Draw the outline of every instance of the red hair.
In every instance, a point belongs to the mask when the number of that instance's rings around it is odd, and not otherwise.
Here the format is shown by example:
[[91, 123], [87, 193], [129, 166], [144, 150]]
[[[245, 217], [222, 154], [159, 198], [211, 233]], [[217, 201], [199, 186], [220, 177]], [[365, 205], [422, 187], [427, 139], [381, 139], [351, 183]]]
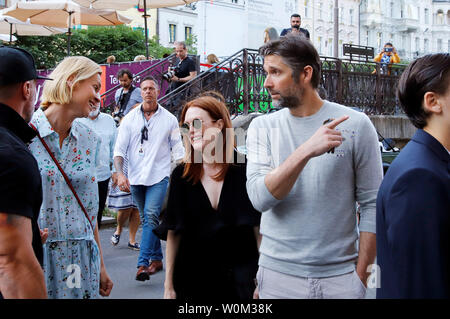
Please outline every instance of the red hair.
[[[234, 146], [235, 148], [234, 133], [229, 112], [225, 104], [214, 97], [208, 96], [202, 96], [187, 103], [184, 107], [181, 114], [180, 125], [184, 123], [187, 110], [192, 107], [197, 107], [202, 109], [207, 112], [214, 121], [223, 120], [224, 125], [221, 131], [222, 137], [223, 157], [223, 161], [217, 164], [222, 166], [218, 174], [213, 178], [217, 181], [221, 181], [225, 178], [229, 165], [233, 162], [234, 156]], [[203, 173], [202, 163], [195, 163], [194, 158], [194, 151], [189, 139], [185, 135], [183, 139], [185, 145], [186, 155], [184, 159], [185, 165], [182, 177], [186, 177], [195, 184], [200, 181]], [[232, 141], [232, 143], [227, 143], [227, 141]]]

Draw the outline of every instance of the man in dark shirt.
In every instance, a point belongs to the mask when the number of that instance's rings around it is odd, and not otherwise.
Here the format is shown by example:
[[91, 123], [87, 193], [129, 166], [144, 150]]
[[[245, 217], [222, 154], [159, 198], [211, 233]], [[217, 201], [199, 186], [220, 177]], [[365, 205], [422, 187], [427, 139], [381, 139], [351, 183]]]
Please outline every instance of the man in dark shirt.
[[301, 23], [301, 16], [298, 14], [292, 14], [291, 17], [290, 21], [291, 25], [291, 28], [283, 29], [280, 35], [280, 36], [284, 36], [291, 32], [299, 32], [303, 33], [306, 37], [306, 38], [310, 39], [310, 35], [308, 30], [300, 27]]
[[37, 162], [28, 149], [27, 144], [36, 134], [28, 125], [33, 113], [36, 96], [36, 78], [43, 78], [37, 76], [33, 57], [26, 50], [10, 47], [0, 47], [0, 297], [11, 298], [46, 298], [47, 296], [42, 266], [43, 260], [42, 240], [46, 237], [44, 229], [41, 236], [37, 221], [42, 201], [42, 185]]
[[133, 85], [133, 75], [130, 70], [126, 69], [120, 69], [117, 75], [121, 88], [116, 91], [115, 96], [116, 108], [113, 116], [115, 119], [117, 115], [119, 120], [124, 116], [128, 114], [135, 105], [142, 102], [141, 92], [140, 88]]
[[174, 90], [182, 85], [187, 82], [196, 77], [197, 74], [195, 62], [190, 58], [188, 56], [187, 48], [185, 42], [177, 42], [175, 46], [175, 51], [179, 61], [178, 65], [176, 67], [175, 75], [171, 79], [172, 84], [171, 85], [171, 90]]

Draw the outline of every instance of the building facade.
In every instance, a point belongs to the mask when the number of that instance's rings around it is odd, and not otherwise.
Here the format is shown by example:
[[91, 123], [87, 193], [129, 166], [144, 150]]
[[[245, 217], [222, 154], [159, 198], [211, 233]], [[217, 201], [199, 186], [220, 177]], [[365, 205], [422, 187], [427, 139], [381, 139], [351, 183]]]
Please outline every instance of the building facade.
[[[334, 56], [334, 10], [335, 0], [299, 0], [299, 13], [302, 18], [302, 27], [307, 29], [310, 33], [311, 40], [314, 44], [320, 55], [325, 56]], [[343, 43], [355, 44], [359, 44], [359, 10], [360, 0], [339, 0], [339, 22], [338, 26], [339, 32], [339, 56], [343, 57]]]
[[360, 9], [361, 29], [361, 44], [375, 47], [375, 51], [380, 51], [383, 46], [386, 42], [391, 42], [397, 49], [400, 56], [403, 60], [410, 60], [426, 54], [440, 52], [450, 52], [450, 0], [424, 0], [420, 1], [410, 0], [362, 0]]
[[198, 26], [198, 13], [195, 5], [190, 5], [186, 6], [180, 6], [168, 8], [162, 8], [158, 9], [157, 20], [157, 24], [159, 43], [164, 46], [168, 47], [173, 46], [175, 41], [187, 41], [190, 39], [197, 37], [198, 31], [197, 24]]

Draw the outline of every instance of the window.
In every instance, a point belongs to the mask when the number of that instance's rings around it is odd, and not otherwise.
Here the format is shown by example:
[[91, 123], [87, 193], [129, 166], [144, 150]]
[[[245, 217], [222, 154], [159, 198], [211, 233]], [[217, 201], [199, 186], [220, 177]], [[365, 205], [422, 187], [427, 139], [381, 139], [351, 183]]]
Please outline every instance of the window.
[[305, 18], [309, 17], [309, 0], [305, 0], [304, 3], [304, 14]]
[[191, 38], [192, 34], [192, 27], [185, 27], [185, 41], [189, 40]]
[[437, 42], [437, 52], [442, 52], [442, 39], [438, 39]]
[[415, 38], [415, 50], [418, 52], [420, 52], [420, 40], [419, 38]]
[[6, 0], [0, 0], [0, 7], [6, 7]]
[[340, 7], [339, 10], [339, 22], [341, 23], [345, 22], [343, 21], [344, 19], [344, 8]]
[[436, 24], [441, 25], [445, 24], [444, 23], [444, 15], [442, 10], [438, 10], [436, 17]]
[[377, 47], [380, 48], [382, 47], [382, 33], [378, 32], [377, 35]]
[[430, 40], [426, 39], [424, 41], [424, 53], [429, 53], [429, 41]]
[[354, 14], [354, 10], [352, 9], [349, 10], [350, 25], [353, 25], [354, 23], [353, 18]]
[[333, 40], [331, 37], [328, 41], [328, 54], [329, 56], [333, 56]]
[[394, 2], [390, 2], [390, 17], [394, 17]]
[[318, 37], [318, 44], [319, 50], [319, 54], [322, 54], [322, 37]]
[[429, 9], [427, 8], [425, 8], [424, 11], [425, 24], [429, 24]]
[[329, 8], [329, 21], [332, 22], [334, 21], [334, 9], [333, 5], [330, 5]]
[[231, 3], [233, 3], [237, 4], [238, 2], [238, 0], [231, 0]]
[[320, 3], [319, 6], [319, 19], [323, 20], [323, 3]]
[[169, 24], [169, 43], [174, 43], [176, 40], [176, 25], [174, 24]]

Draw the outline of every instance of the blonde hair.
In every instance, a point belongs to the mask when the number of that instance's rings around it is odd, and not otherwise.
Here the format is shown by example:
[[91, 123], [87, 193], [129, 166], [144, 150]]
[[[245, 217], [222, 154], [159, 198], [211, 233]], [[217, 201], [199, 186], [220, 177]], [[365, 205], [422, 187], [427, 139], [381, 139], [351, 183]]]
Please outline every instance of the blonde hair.
[[[97, 74], [101, 74], [102, 70], [100, 66], [89, 58], [81, 56], [73, 56], [71, 57], [67, 57], [59, 63], [48, 77], [54, 80], [45, 82], [41, 99], [41, 107], [45, 109], [50, 105], [54, 103], [63, 104], [69, 104], [72, 98], [73, 89], [78, 82], [85, 80]], [[73, 84], [69, 87], [67, 83], [70, 78]]]
[[108, 56], [106, 62], [106, 63], [110, 64], [115, 62], [116, 59], [114, 55], [110, 55], [112, 56]]
[[214, 64], [219, 62], [219, 60], [215, 54], [209, 54], [207, 57], [207, 62], [210, 64]]
[[145, 58], [147, 57], [143, 55], [138, 55], [134, 58], [134, 62], [140, 61], [144, 61], [148, 59]]

